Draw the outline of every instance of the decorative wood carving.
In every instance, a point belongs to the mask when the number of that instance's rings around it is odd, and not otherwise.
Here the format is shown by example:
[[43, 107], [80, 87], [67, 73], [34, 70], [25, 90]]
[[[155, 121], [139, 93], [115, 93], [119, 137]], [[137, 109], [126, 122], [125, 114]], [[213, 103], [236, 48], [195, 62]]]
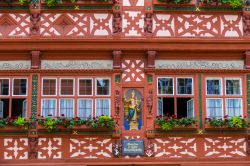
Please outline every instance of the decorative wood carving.
[[147, 51], [147, 58], [148, 56], [147, 61], [147, 67], [150, 68], [155, 68], [155, 60], [157, 53], [156, 51]]
[[29, 139], [29, 154], [28, 152], [29, 156], [29, 159], [37, 159], [37, 149], [38, 151], [37, 147], [38, 143], [38, 138], [36, 137], [32, 137], [30, 138]]
[[120, 92], [119, 90], [115, 90], [115, 114], [118, 118], [119, 117], [120, 107], [120, 100], [121, 102], [120, 97], [121, 97]]
[[40, 53], [42, 52], [38, 51], [31, 51], [31, 68], [34, 69], [39, 69], [40, 67], [41, 62], [40, 61]]
[[153, 157], [154, 155], [154, 144], [150, 141], [148, 141], [148, 145], [147, 145], [145, 153], [147, 157]]
[[113, 16], [113, 33], [116, 34], [123, 32], [122, 31], [122, 18], [121, 13], [117, 12], [118, 13], [114, 13]]
[[247, 143], [247, 150], [246, 148], [248, 156], [250, 156], [250, 137], [249, 135], [246, 139]]
[[243, 15], [243, 28], [244, 36], [249, 36], [250, 34], [250, 15]]
[[116, 141], [113, 145], [113, 146], [112, 150], [114, 157], [119, 158], [121, 155], [121, 149], [122, 145], [118, 142], [120, 141]]
[[41, 14], [37, 13], [32, 13], [30, 18], [31, 22], [31, 24], [30, 31], [31, 35], [39, 35], [40, 33], [40, 26]]
[[153, 30], [153, 14], [149, 13], [146, 13], [144, 19], [145, 24], [144, 25], [144, 32], [150, 34], [152, 34]]
[[151, 114], [152, 114], [153, 98], [152, 91], [153, 93], [152, 89], [150, 89], [147, 97], [147, 103], [148, 113]]
[[250, 68], [250, 51], [245, 51], [245, 68], [248, 69]]
[[114, 69], [118, 69], [121, 68], [121, 60], [122, 52], [120, 50], [116, 50], [114, 51], [113, 52], [113, 67]]

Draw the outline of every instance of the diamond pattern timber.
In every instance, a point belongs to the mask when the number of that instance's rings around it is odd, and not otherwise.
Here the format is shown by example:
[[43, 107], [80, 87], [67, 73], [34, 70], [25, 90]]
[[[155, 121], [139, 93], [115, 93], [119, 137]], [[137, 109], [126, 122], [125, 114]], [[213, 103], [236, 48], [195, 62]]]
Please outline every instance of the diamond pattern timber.
[[219, 22], [219, 18], [218, 16], [210, 15], [181, 15], [177, 17], [178, 27], [176, 30], [177, 32], [177, 36], [184, 37], [213, 37], [219, 34], [219, 28], [218, 24]]
[[174, 32], [174, 16], [169, 14], [155, 14], [153, 18], [153, 28], [154, 36], [161, 37], [173, 37], [175, 35]]
[[25, 13], [17, 13], [13, 14], [5, 13], [0, 13], [0, 38], [3, 37], [25, 37], [29, 36], [30, 30], [30, 15]]
[[224, 15], [222, 16], [221, 17], [221, 32], [224, 37], [241, 37], [243, 34], [243, 27], [242, 16], [238, 15]]
[[108, 14], [96, 14], [90, 15], [90, 35], [95, 36], [107, 36], [112, 34], [112, 15], [107, 13]]
[[3, 147], [4, 155], [4, 159], [28, 159], [28, 138], [5, 138], [4, 141], [4, 149]]
[[122, 75], [122, 79], [124, 82], [128, 82], [132, 81], [135, 82], [139, 82], [143, 80], [145, 76], [144, 72], [143, 71], [144, 67], [144, 63], [143, 61], [138, 59], [133, 59], [135, 60], [124, 60], [122, 63], [123, 74]]
[[38, 159], [60, 159], [62, 156], [62, 138], [39, 138], [38, 143]]
[[205, 156], [206, 157], [218, 157], [222, 158], [239, 157], [246, 157], [246, 140], [245, 138], [241, 138], [223, 137], [218, 137], [216, 138], [205, 138], [204, 144]]
[[78, 139], [72, 138], [70, 140], [70, 157], [73, 158], [111, 158], [112, 156], [112, 140], [109, 138], [88, 137], [87, 137], [83, 138], [76, 138]]
[[159, 138], [153, 139], [154, 147], [155, 157], [159, 157], [178, 158], [182, 158], [186, 157], [188, 158], [197, 156], [197, 142], [196, 138], [192, 138], [176, 137], [168, 137], [166, 138]]
[[122, 21], [122, 25], [123, 29], [122, 31], [125, 36], [138, 37], [143, 35], [144, 33], [144, 13], [143, 13], [140, 11], [124, 11], [123, 15], [121, 16], [123, 17]]

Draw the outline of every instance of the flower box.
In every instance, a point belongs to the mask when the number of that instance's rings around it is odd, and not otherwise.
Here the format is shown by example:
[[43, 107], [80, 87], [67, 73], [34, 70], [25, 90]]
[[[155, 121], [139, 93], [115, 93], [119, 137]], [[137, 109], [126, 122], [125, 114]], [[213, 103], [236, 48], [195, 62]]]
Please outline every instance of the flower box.
[[198, 0], [198, 3], [200, 7], [211, 8], [241, 8], [244, 6], [240, 4], [241, 0], [238, 0], [239, 4], [238, 5], [234, 3], [237, 2], [235, 1], [233, 1], [235, 2], [230, 4], [231, 3], [223, 3], [223, 1], [217, 0], [211, 0], [208, 2], [207, 0], [201, 1], [203, 0]]
[[153, 0], [153, 4], [157, 6], [165, 6], [172, 7], [170, 6], [175, 7], [179, 7], [186, 6], [184, 7], [191, 6], [195, 6], [196, 0], [190, 0], [190, 2], [184, 2], [176, 3], [172, 0]]
[[[186, 127], [182, 126], [175, 127], [171, 130], [168, 131], [172, 131], [187, 130], [197, 130], [197, 126], [190, 125], [192, 126], [184, 126]], [[154, 125], [156, 126], [154, 126], [156, 130], [162, 130], [161, 126], [156, 124]]]
[[0, 128], [0, 132], [23, 132], [28, 131], [28, 128], [22, 127], [10, 126], [7, 126]]
[[214, 126], [210, 126], [209, 124], [205, 124], [205, 130], [245, 130], [248, 128], [231, 128], [223, 126], [216, 127]]

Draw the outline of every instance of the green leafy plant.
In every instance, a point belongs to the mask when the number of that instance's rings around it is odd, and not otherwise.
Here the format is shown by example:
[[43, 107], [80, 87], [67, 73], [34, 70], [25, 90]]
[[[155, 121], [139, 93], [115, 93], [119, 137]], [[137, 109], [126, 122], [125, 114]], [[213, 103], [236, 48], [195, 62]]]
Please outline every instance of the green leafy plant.
[[230, 117], [229, 119], [226, 115], [223, 120], [221, 117], [220, 119], [210, 118], [206, 118], [206, 123], [210, 125], [212, 127], [217, 127], [234, 128], [246, 128], [248, 127], [248, 123], [247, 120], [244, 119], [240, 117], [236, 116]]
[[233, 8], [241, 8], [245, 5], [244, 4], [243, 0], [202, 0], [199, 2], [205, 3], [211, 5], [219, 5], [217, 6], [224, 5], [228, 5]]
[[4, 127], [8, 125], [8, 118], [1, 118], [0, 121], [0, 128]]
[[160, 2], [171, 3], [180, 4], [187, 3], [188, 3], [192, 0], [159, 0]]
[[86, 125], [91, 128], [97, 128], [101, 127], [108, 128], [112, 128], [116, 126], [116, 123], [114, 119], [109, 116], [101, 116], [99, 117], [94, 118], [96, 117], [92, 118], [94, 119], [89, 119], [86, 121]]
[[38, 119], [38, 124], [39, 124], [45, 127], [49, 133], [54, 132], [56, 131], [58, 123], [58, 121], [54, 119], [50, 116], [40, 119]]
[[18, 118], [14, 120], [12, 124], [17, 127], [22, 128], [27, 128], [28, 127], [28, 123], [25, 118], [24, 118], [20, 116]]
[[155, 124], [156, 124], [160, 126], [161, 126], [162, 130], [167, 131], [172, 130], [174, 128], [183, 127], [194, 126], [196, 124], [197, 120], [193, 118], [183, 118], [177, 119], [176, 116], [157, 116], [155, 120]]

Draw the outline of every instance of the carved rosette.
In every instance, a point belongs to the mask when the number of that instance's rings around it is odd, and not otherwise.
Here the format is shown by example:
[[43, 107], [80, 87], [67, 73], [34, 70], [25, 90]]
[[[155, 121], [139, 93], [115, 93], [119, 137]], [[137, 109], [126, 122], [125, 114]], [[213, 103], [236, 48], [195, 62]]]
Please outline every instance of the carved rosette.
[[154, 155], [154, 144], [150, 141], [148, 141], [148, 142], [145, 153], [147, 157], [153, 157]]
[[121, 155], [121, 149], [122, 145], [118, 142], [120, 141], [116, 141], [113, 145], [112, 148], [112, 152], [114, 156], [114, 157], [119, 158]]

